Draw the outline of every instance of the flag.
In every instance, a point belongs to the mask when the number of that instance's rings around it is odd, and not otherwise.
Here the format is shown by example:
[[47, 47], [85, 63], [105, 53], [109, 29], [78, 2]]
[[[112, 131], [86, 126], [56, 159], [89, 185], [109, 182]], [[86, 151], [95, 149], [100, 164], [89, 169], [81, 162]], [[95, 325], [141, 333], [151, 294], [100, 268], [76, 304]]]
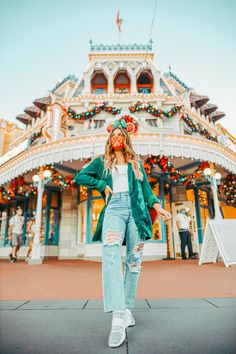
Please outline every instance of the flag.
[[120, 18], [120, 11], [118, 11], [117, 14], [116, 23], [118, 27], [119, 32], [121, 32], [121, 25], [123, 21], [124, 20]]

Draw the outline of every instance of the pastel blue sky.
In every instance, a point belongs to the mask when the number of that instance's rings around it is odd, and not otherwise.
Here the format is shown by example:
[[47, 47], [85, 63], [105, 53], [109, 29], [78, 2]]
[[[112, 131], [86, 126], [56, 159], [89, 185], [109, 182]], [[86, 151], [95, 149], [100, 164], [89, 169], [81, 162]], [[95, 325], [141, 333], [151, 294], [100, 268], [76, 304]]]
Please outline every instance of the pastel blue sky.
[[[0, 117], [14, 121], [17, 114], [21, 114], [26, 107], [31, 105], [34, 99], [43, 96], [54, 87], [57, 80], [62, 79], [70, 73], [80, 77], [88, 64], [89, 39], [96, 43], [112, 44], [118, 42], [118, 33], [115, 22], [116, 14], [119, 8], [123, 21], [121, 43], [144, 43], [148, 42], [155, 0], [102, 0], [98, 1], [66, 0], [0, 0]], [[236, 33], [236, 0], [158, 0], [156, 17], [152, 32], [153, 46], [156, 57], [157, 66], [162, 72], [167, 71], [169, 64], [174, 73], [189, 86], [194, 88], [200, 94], [208, 95], [211, 102], [216, 104], [227, 115], [220, 122], [236, 136], [235, 110], [236, 94], [235, 84], [236, 80], [236, 47], [235, 43]]]

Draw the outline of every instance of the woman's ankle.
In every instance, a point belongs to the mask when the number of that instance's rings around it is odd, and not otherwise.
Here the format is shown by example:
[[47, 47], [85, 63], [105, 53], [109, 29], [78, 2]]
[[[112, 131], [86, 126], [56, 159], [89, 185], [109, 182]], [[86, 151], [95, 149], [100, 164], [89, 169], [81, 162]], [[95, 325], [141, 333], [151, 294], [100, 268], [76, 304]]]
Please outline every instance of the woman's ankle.
[[112, 311], [113, 314], [122, 313], [120, 314], [125, 314], [126, 313], [126, 309], [122, 309], [120, 310], [116, 310]]

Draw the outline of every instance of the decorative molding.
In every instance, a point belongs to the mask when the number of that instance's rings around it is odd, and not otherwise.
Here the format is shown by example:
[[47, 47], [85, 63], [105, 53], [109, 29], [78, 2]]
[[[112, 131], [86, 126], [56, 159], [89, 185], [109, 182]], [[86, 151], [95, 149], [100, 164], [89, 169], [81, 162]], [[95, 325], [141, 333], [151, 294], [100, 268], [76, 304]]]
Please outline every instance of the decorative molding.
[[[139, 133], [132, 138], [134, 150], [141, 155], [145, 156], [151, 154], [156, 155], [163, 154], [171, 157], [173, 156], [213, 162], [232, 173], [236, 173], [236, 154], [230, 151], [217, 143], [200, 138], [189, 136], [188, 137], [176, 134]], [[68, 138], [41, 146], [35, 146], [30, 150], [22, 152], [18, 157], [13, 160], [9, 161], [2, 166], [0, 170], [0, 184], [6, 183], [15, 177], [46, 164], [56, 163], [65, 161], [80, 160], [92, 156], [94, 151], [95, 155], [103, 154], [107, 135], [98, 135], [93, 137], [93, 143], [91, 143], [91, 136], [87, 135], [79, 138]]]

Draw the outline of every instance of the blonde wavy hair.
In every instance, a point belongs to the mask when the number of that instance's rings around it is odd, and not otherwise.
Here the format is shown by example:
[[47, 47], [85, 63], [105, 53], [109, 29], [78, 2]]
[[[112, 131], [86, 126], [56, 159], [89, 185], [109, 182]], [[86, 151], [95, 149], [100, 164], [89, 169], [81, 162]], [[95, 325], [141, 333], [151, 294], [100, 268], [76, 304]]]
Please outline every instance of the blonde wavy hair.
[[114, 127], [111, 131], [108, 137], [105, 147], [104, 162], [104, 167], [107, 175], [109, 169], [111, 173], [112, 168], [113, 166], [116, 170], [117, 168], [116, 164], [118, 163], [114, 150], [112, 147], [111, 140], [114, 130], [119, 129], [122, 133], [125, 138], [124, 143], [124, 150], [123, 148], [124, 159], [126, 163], [130, 162], [132, 166], [132, 168], [136, 178], [140, 180], [143, 180], [143, 174], [140, 169], [139, 160], [138, 156], [133, 149], [132, 144], [131, 138], [127, 132], [123, 127], [119, 126], [120, 127]]

